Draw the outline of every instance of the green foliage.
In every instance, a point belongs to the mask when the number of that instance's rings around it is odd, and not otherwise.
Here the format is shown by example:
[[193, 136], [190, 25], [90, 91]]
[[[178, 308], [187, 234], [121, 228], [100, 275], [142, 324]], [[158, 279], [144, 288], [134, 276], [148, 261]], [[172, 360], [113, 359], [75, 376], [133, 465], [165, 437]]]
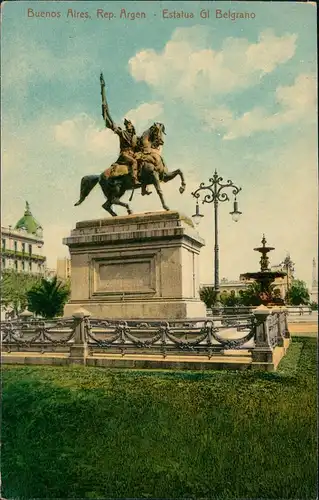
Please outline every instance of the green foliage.
[[40, 283], [33, 287], [27, 294], [29, 310], [45, 318], [52, 318], [63, 314], [63, 308], [69, 297], [70, 293], [70, 287], [68, 283], [63, 283], [57, 279], [57, 275], [51, 279], [42, 278]]
[[262, 302], [260, 296], [261, 290], [261, 286], [258, 282], [254, 282], [250, 284], [249, 284], [245, 290], [240, 290], [239, 293], [239, 300], [241, 305], [248, 306], [259, 306]]
[[[224, 307], [232, 308], [238, 306], [259, 306], [262, 302], [260, 295], [261, 293], [261, 285], [255, 281], [250, 283], [245, 290], [240, 290], [237, 295], [235, 291], [223, 291], [220, 295], [220, 301]], [[204, 287], [200, 289], [200, 298], [209, 308], [215, 305], [216, 301], [216, 293], [212, 287]], [[280, 290], [274, 289], [275, 285], [270, 285], [269, 290], [270, 296], [273, 296], [273, 300], [276, 301], [280, 300]]]
[[212, 498], [221, 500], [290, 498], [308, 500], [316, 498], [317, 472], [317, 420], [316, 339], [298, 337], [293, 343], [276, 373], [240, 372], [183, 372], [110, 370], [87, 367], [54, 367], [8, 366], [3, 368], [2, 455], [3, 497], [8, 498], [164, 498]]
[[234, 307], [240, 303], [240, 298], [233, 290], [229, 292], [225, 291], [223, 291], [220, 296], [220, 300], [223, 306], [228, 307]]
[[217, 296], [216, 298], [216, 293], [213, 287], [202, 287], [199, 292], [200, 298], [205, 304], [207, 308], [210, 308], [214, 306], [216, 302]]
[[311, 310], [316, 311], [318, 310], [318, 303], [313, 301], [310, 303]]
[[308, 304], [310, 299], [309, 291], [308, 290], [305, 282], [301, 280], [293, 280], [291, 285], [286, 295], [286, 302], [290, 305], [301, 305]]
[[28, 302], [27, 295], [30, 289], [38, 285], [40, 281], [40, 277], [32, 274], [18, 272], [12, 269], [2, 270], [0, 288], [2, 304], [7, 305], [12, 305], [16, 314], [24, 310]]

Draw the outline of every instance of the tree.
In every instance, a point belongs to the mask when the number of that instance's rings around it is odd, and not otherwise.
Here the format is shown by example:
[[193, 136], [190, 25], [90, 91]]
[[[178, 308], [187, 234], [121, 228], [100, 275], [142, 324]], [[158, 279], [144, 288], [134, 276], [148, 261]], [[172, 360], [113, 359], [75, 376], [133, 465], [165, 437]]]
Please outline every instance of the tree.
[[240, 290], [239, 293], [239, 301], [241, 305], [248, 306], [257, 306], [261, 305], [262, 301], [260, 296], [261, 292], [261, 285], [257, 282], [255, 281], [248, 285], [246, 289], [244, 290]]
[[2, 304], [6, 306], [12, 306], [16, 315], [27, 306], [28, 301], [27, 294], [30, 289], [38, 284], [39, 284], [41, 278], [38, 276], [33, 274], [18, 272], [12, 269], [2, 270], [1, 277], [1, 283], [0, 288]]
[[202, 287], [199, 292], [200, 298], [205, 304], [207, 308], [210, 308], [214, 306], [216, 302], [217, 297], [216, 295], [216, 291], [211, 287]]
[[234, 290], [229, 291], [231, 292], [224, 291], [221, 293], [220, 298], [222, 304], [226, 307], [234, 307], [239, 304], [240, 299], [239, 298], [236, 294]]
[[310, 296], [305, 282], [301, 280], [293, 280], [291, 285], [286, 295], [286, 302], [291, 305], [293, 305], [308, 304], [310, 300]]
[[54, 278], [50, 279], [42, 278], [41, 283], [35, 286], [27, 293], [29, 308], [29, 310], [46, 318], [50, 319], [63, 314], [63, 308], [69, 297], [70, 293], [70, 287], [68, 283], [64, 283], [55, 276]]

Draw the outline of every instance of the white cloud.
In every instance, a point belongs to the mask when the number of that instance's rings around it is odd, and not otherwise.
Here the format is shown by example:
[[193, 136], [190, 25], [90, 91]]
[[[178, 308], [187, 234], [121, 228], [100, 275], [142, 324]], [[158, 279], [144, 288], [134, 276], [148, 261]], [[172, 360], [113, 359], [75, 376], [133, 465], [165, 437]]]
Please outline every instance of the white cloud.
[[204, 95], [208, 93], [228, 93], [235, 90], [245, 88], [258, 83], [264, 75], [271, 72], [279, 65], [291, 59], [295, 52], [297, 34], [288, 34], [277, 37], [272, 30], [266, 30], [261, 33], [257, 42], [252, 44], [245, 38], [226, 38], [220, 50], [213, 50], [211, 46], [213, 42], [213, 36], [209, 36], [207, 29], [197, 26], [192, 28], [182, 28], [175, 30], [171, 40], [166, 44], [161, 54], [150, 48], [139, 52], [129, 60], [129, 66], [132, 76], [138, 81], [144, 81], [164, 93], [181, 97], [196, 96], [199, 92]]
[[125, 117], [133, 122], [135, 127], [141, 132], [146, 126], [150, 126], [150, 122], [151, 122], [159, 118], [163, 113], [163, 108], [162, 103], [156, 102], [154, 103], [144, 103], [136, 108], [130, 110], [126, 113]]
[[[117, 136], [110, 129], [104, 128], [99, 128], [94, 120], [85, 113], [81, 113], [70, 119], [64, 121], [55, 125], [53, 129], [54, 138], [59, 143], [65, 147], [75, 150], [79, 153], [88, 153], [93, 154], [97, 157], [102, 157], [109, 156], [113, 158], [119, 153], [119, 141]], [[125, 115], [126, 118], [131, 119], [137, 129], [137, 133], [142, 133], [144, 127], [148, 126], [154, 120], [160, 117], [163, 112], [162, 103], [144, 103], [136, 108], [128, 111]]]
[[316, 120], [317, 115], [316, 110], [317, 103], [316, 98], [316, 81], [314, 75], [301, 74], [296, 79], [293, 85], [289, 86], [281, 86], [276, 89], [275, 98], [280, 110], [270, 115], [264, 107], [256, 107], [237, 118], [230, 109], [223, 107], [211, 110], [205, 111], [205, 122], [208, 127], [212, 129], [225, 131], [224, 139], [227, 140], [235, 139], [239, 137], [247, 137], [258, 131], [264, 131], [275, 130], [283, 125], [302, 121], [303, 120], [312, 121]]
[[292, 58], [295, 52], [295, 44], [297, 36], [293, 34], [287, 34], [281, 37], [276, 37], [272, 30], [268, 29], [260, 34], [258, 42], [249, 46], [246, 51], [246, 67], [251, 69], [253, 71], [260, 71], [262, 75], [272, 72], [276, 67]]
[[314, 76], [310, 74], [300, 74], [296, 79], [294, 85], [290, 86], [281, 86], [276, 89], [276, 97], [279, 104], [298, 115], [302, 114], [315, 112], [316, 104], [317, 106], [316, 91], [317, 89], [316, 80]]
[[82, 113], [69, 120], [66, 120], [54, 126], [54, 136], [56, 141], [68, 148], [76, 150], [79, 153], [90, 153], [96, 156], [104, 157], [106, 155], [115, 156], [118, 152], [118, 137], [109, 129], [102, 129], [98, 128], [95, 121], [86, 114]]

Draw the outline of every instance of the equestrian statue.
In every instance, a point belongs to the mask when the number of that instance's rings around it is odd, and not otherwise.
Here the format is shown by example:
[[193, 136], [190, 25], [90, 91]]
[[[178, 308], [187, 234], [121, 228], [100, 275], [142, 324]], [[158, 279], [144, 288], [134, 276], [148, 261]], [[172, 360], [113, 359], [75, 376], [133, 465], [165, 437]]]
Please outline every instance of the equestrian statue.
[[138, 138], [134, 126], [130, 120], [124, 119], [124, 129], [115, 124], [111, 118], [105, 92], [105, 84], [102, 72], [100, 78], [102, 102], [102, 114], [106, 128], [110, 129], [119, 137], [120, 149], [119, 159], [99, 175], [87, 175], [81, 179], [80, 198], [75, 206], [80, 205], [98, 182], [106, 198], [105, 203], [101, 206], [113, 216], [118, 215], [112, 210], [113, 205], [124, 206], [129, 214], [133, 213], [129, 205], [120, 200], [127, 190], [131, 191], [130, 202], [135, 190], [141, 188], [141, 195], [151, 195], [148, 186], [153, 185], [160, 199], [164, 210], [169, 210], [164, 199], [160, 183], [165, 183], [180, 175], [181, 182], [179, 192], [184, 193], [186, 185], [181, 169], [169, 172], [161, 154], [161, 149], [164, 144], [165, 126], [161, 123], [156, 122]]

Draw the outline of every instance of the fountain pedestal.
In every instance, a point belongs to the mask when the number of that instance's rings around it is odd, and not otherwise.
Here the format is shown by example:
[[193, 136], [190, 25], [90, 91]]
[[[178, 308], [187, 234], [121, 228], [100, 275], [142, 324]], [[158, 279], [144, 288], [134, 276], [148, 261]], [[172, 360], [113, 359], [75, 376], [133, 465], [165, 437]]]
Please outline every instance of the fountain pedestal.
[[268, 306], [273, 306], [278, 307], [278, 303], [274, 303], [273, 300], [271, 288], [271, 285], [277, 277], [284, 277], [287, 273], [283, 271], [271, 271], [269, 268], [269, 258], [267, 254], [275, 248], [273, 247], [266, 246], [266, 242], [265, 235], [263, 235], [261, 247], [254, 248], [254, 250], [260, 252], [262, 255], [260, 261], [260, 271], [254, 272], [249, 272], [241, 275], [242, 278], [247, 279], [251, 279], [255, 281], [260, 284], [261, 291], [260, 296], [261, 301], [263, 305]]

